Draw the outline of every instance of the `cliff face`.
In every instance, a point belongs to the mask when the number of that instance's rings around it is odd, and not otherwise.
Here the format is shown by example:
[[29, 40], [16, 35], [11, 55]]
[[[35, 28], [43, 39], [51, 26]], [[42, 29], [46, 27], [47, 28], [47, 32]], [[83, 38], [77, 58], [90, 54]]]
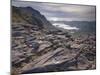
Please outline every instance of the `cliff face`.
[[12, 48], [11, 52], [12, 56], [12, 72], [13, 74], [22, 73], [30, 73], [49, 72], [63, 71], [74, 70], [82, 70], [91, 69], [95, 69], [95, 57], [96, 53], [95, 48], [95, 36], [93, 36], [91, 35], [83, 38], [79, 37], [80, 38], [74, 38], [67, 32], [66, 32], [59, 30], [52, 26], [50, 22], [46, 20], [47, 19], [36, 10], [30, 7], [18, 7], [12, 6]]

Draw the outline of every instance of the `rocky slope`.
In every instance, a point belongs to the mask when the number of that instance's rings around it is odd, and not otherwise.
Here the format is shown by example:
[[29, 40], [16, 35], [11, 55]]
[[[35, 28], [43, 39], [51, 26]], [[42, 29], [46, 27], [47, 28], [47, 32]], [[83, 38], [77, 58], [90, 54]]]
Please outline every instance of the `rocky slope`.
[[31, 24], [37, 26], [42, 29], [43, 29], [43, 27], [48, 30], [51, 30], [49, 29], [53, 30], [57, 29], [53, 26], [52, 26], [50, 22], [46, 20], [46, 18], [42, 15], [41, 14], [41, 13], [34, 9], [30, 7], [18, 7], [20, 8], [13, 6], [12, 7], [12, 20], [14, 23], [18, 23]]
[[33, 73], [50, 72], [63, 71], [78, 70], [82, 70], [95, 69], [96, 67], [95, 62], [96, 58], [96, 40], [95, 35], [90, 35], [82, 37], [74, 38], [67, 32], [62, 31], [52, 26], [50, 22], [46, 20], [47, 19], [36, 10], [30, 7], [18, 7], [12, 6], [12, 48], [11, 53], [12, 73], [13, 75], [15, 74], [24, 73], [22, 74]]

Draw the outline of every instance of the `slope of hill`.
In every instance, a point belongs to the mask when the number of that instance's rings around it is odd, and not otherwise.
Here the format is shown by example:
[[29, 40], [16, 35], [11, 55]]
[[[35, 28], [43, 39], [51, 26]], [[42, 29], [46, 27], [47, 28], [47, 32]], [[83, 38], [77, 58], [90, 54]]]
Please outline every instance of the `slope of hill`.
[[52, 26], [50, 22], [46, 20], [46, 19], [43, 15], [39, 14], [41, 13], [36, 10], [30, 7], [18, 7], [12, 6], [12, 19], [13, 23], [23, 23], [23, 24], [27, 23], [27, 24], [40, 25], [38, 27], [41, 29], [43, 29], [43, 27], [46, 29], [50, 30], [54, 30], [57, 29], [53, 26]]

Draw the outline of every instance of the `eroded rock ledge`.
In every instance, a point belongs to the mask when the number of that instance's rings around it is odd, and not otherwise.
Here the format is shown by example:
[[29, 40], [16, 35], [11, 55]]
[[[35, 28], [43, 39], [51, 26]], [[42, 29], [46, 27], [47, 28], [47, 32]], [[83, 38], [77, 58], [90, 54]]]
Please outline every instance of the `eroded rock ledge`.
[[[44, 72], [61, 71], [71, 70], [86, 69], [91, 69], [95, 68], [95, 37], [91, 36], [87, 38], [82, 38], [78, 39], [78, 38], [75, 39], [70, 36], [66, 31], [66, 33], [61, 31], [49, 32], [49, 35], [46, 31], [42, 30], [37, 30], [39, 31], [32, 29], [34, 28], [30, 28], [30, 30], [25, 29], [22, 24], [17, 25], [17, 24], [12, 25], [15, 27], [16, 31], [13, 31], [14, 35], [16, 33], [17, 35], [12, 37], [12, 43], [13, 41], [12, 50], [12, 64], [14, 68], [18, 68], [18, 72], [21, 73], [27, 73]], [[70, 37], [66, 37], [67, 34]]]

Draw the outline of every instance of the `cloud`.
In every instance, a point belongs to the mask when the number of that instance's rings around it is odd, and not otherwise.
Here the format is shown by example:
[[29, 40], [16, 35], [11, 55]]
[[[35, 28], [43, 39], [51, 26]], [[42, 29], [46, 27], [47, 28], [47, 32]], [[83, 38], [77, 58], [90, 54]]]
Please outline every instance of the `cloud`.
[[45, 15], [47, 19], [53, 18], [51, 19], [57, 19], [58, 17], [58, 20], [65, 20], [63, 19], [70, 20], [80, 20], [91, 21], [95, 20], [96, 8], [95, 6], [84, 5], [80, 5], [68, 4], [64, 4], [54, 3], [50, 3], [36, 2], [30, 2], [26, 1], [28, 2], [22, 1], [12, 1], [12, 5], [19, 6], [23, 7], [30, 6], [35, 9], [39, 11], [40, 11], [41, 14]]

